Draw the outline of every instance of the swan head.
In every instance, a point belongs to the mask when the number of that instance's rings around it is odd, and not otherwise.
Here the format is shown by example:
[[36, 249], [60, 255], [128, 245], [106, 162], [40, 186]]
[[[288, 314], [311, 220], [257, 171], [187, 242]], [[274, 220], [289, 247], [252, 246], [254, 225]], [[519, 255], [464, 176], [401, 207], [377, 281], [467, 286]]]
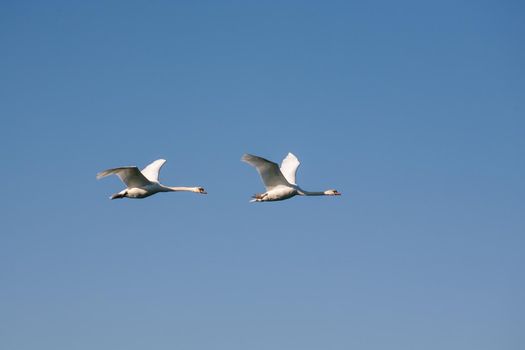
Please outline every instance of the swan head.
[[203, 187], [196, 187], [195, 190], [196, 193], [204, 194], [208, 194], [207, 193]]
[[325, 193], [323, 194], [331, 196], [336, 196], [341, 195], [341, 193], [334, 189], [330, 189], [323, 192]]

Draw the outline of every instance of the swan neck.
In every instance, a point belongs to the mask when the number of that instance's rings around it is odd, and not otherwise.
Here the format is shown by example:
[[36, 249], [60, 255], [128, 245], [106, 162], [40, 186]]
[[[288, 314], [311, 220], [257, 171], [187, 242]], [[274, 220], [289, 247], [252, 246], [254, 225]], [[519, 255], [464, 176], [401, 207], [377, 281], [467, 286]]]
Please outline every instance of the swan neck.
[[194, 187], [177, 187], [167, 186], [163, 186], [164, 190], [167, 192], [174, 192], [183, 191], [196, 192], [196, 188]]
[[298, 192], [300, 195], [307, 196], [319, 196], [326, 195], [325, 192], [321, 191], [308, 191], [300, 189], [299, 188]]

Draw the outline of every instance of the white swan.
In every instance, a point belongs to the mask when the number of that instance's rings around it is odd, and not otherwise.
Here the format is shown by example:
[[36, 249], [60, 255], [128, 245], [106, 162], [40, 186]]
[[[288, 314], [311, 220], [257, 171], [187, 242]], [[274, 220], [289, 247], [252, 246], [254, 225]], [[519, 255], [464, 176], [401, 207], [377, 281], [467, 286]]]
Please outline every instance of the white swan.
[[280, 168], [277, 164], [266, 159], [254, 155], [246, 154], [242, 156], [241, 160], [256, 168], [266, 188], [267, 192], [259, 194], [253, 196], [251, 202], [274, 201], [284, 200], [292, 197], [296, 195], [311, 196], [319, 196], [324, 195], [333, 196], [342, 194], [336, 190], [332, 189], [320, 192], [314, 192], [306, 191], [297, 186], [295, 178], [297, 169], [300, 163], [296, 156], [289, 152], [283, 160]]
[[127, 188], [111, 196], [110, 199], [117, 199], [126, 197], [131, 198], [144, 198], [160, 192], [188, 191], [203, 194], [207, 194], [203, 187], [171, 187], [160, 184], [158, 179], [160, 170], [166, 161], [163, 159], [158, 159], [147, 166], [141, 171], [135, 166], [122, 167], [105, 170], [97, 174], [97, 179], [99, 179], [114, 174], [118, 176], [127, 187]]

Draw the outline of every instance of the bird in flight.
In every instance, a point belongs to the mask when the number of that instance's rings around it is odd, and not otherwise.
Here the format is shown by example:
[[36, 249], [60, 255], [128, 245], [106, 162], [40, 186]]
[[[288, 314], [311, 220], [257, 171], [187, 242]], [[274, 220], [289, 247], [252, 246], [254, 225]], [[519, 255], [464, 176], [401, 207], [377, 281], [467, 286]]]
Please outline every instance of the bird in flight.
[[338, 191], [334, 189], [318, 192], [312, 192], [301, 189], [296, 183], [296, 173], [300, 163], [296, 156], [290, 153], [283, 159], [281, 166], [264, 158], [249, 154], [243, 154], [241, 160], [256, 168], [266, 188], [266, 192], [253, 195], [251, 202], [276, 201], [285, 200], [297, 195], [308, 196], [333, 196], [342, 195]]
[[153, 162], [140, 171], [136, 166], [129, 166], [110, 169], [101, 172], [97, 174], [97, 180], [115, 173], [127, 187], [123, 190], [111, 196], [110, 199], [131, 198], [144, 198], [160, 192], [177, 192], [182, 191], [193, 192], [203, 194], [207, 194], [203, 187], [172, 187], [163, 185], [159, 183], [159, 173], [166, 160], [162, 159], [158, 159]]

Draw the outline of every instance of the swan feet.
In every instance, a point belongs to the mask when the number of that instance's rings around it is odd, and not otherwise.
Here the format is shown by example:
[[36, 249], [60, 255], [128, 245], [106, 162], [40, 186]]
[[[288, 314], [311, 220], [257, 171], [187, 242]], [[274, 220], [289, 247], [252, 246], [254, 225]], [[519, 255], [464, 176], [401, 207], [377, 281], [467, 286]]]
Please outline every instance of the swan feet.
[[267, 193], [263, 193], [261, 194], [255, 194], [252, 196], [253, 200], [251, 201], [263, 201], [264, 199], [268, 194]]
[[113, 194], [110, 198], [111, 200], [116, 199], [120, 199], [125, 197], [127, 193], [126, 192], [124, 193], [119, 193]]

